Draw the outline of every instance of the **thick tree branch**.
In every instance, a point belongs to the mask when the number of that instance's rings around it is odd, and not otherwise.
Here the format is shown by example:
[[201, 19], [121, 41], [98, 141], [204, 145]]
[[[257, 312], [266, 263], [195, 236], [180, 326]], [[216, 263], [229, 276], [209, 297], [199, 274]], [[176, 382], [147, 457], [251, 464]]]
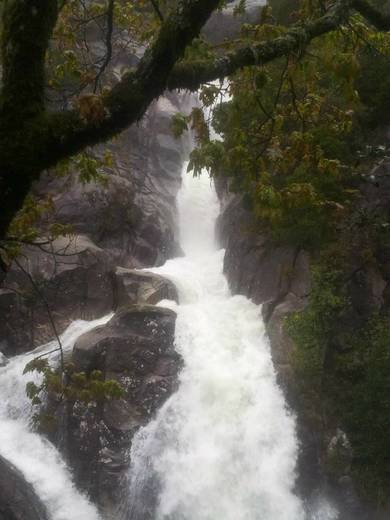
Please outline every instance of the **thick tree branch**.
[[3, 0], [1, 46], [1, 59], [3, 71], [2, 88], [0, 95], [0, 113], [1, 117], [9, 116], [14, 122], [17, 117], [24, 117], [40, 111], [44, 108], [45, 64], [45, 56], [49, 43], [50, 38], [58, 16], [58, 7], [57, 0], [30, 0], [26, 2], [19, 0]]
[[[35, 116], [15, 123], [14, 132], [8, 133], [9, 126], [0, 121], [0, 239], [5, 236], [9, 225], [17, 210], [21, 208], [25, 197], [29, 191], [34, 180], [38, 179], [41, 171], [56, 164], [60, 160], [83, 150], [86, 146], [96, 144], [113, 136], [141, 118], [152, 101], [160, 96], [165, 89], [169, 75], [175, 63], [182, 58], [186, 48], [198, 34], [210, 15], [218, 6], [220, 0], [179, 0], [175, 9], [165, 20], [155, 41], [142, 57], [136, 70], [124, 76], [121, 80], [104, 99], [103, 118], [88, 120], [79, 111], [75, 110], [54, 114], [46, 114], [43, 110]], [[18, 0], [7, 0], [10, 12], [5, 22], [15, 28], [15, 21], [10, 14], [15, 14], [12, 6], [18, 6], [17, 14], [24, 25], [31, 13], [30, 6], [56, 4], [53, 0], [33, 0], [29, 2]], [[53, 16], [49, 25], [45, 28], [43, 42], [39, 43], [34, 58], [33, 72], [37, 66], [39, 79], [34, 87], [34, 93], [43, 87], [43, 70], [44, 50], [51, 32]], [[17, 57], [14, 52], [12, 56], [7, 56], [10, 77]], [[2, 109], [10, 118], [13, 114], [12, 105], [8, 102]], [[36, 24], [33, 20], [34, 36], [37, 37], [43, 29]], [[12, 40], [11, 29], [8, 25], [6, 42]], [[18, 92], [11, 94], [16, 102], [20, 102]], [[17, 75], [17, 79], [20, 84], [20, 70]], [[26, 105], [32, 100], [23, 99]], [[38, 101], [41, 106], [41, 98], [39, 94]]]
[[354, 9], [360, 13], [366, 20], [379, 30], [384, 31], [390, 31], [390, 15], [386, 15], [382, 13], [372, 5], [369, 1], [363, 0], [353, 0], [353, 4]]
[[[362, 5], [367, 6], [365, 0], [337, 0], [327, 13], [315, 20], [290, 28], [284, 36], [242, 48], [213, 60], [202, 60], [195, 62], [180, 62], [186, 48], [198, 34], [210, 15], [218, 6], [220, 0], [178, 0], [176, 9], [163, 21], [157, 38], [140, 61], [137, 68], [123, 77], [107, 96], [94, 100], [101, 104], [98, 118], [87, 118], [78, 110], [48, 114], [42, 110], [33, 117], [15, 122], [14, 131], [5, 137], [4, 130], [10, 126], [0, 123], [0, 239], [4, 237], [16, 210], [20, 208], [34, 180], [38, 179], [41, 171], [55, 165], [61, 160], [114, 136], [141, 118], [153, 100], [157, 99], [167, 88], [196, 90], [201, 84], [228, 76], [243, 67], [261, 65], [283, 56], [303, 50], [312, 40], [338, 28], [347, 22], [353, 8], [362, 12]], [[8, 87], [2, 92], [3, 113], [13, 114], [11, 99], [16, 103], [30, 105], [32, 86], [35, 104], [42, 107], [44, 51], [47, 46], [56, 16], [55, 0], [33, 0], [26, 2], [19, 0], [5, 0], [6, 23], [10, 24], [5, 31], [2, 50], [5, 61], [5, 83], [15, 80], [19, 86], [26, 77], [25, 71], [12, 61], [19, 56], [23, 62], [27, 60], [27, 50], [8, 50], [4, 42], [14, 42], [19, 34], [25, 44], [24, 33], [16, 26], [11, 14], [15, 14], [14, 9], [26, 11], [20, 19], [24, 23], [31, 12], [30, 6], [49, 9], [49, 22], [42, 28], [42, 20], [33, 19], [34, 35], [43, 33], [43, 38], [33, 47], [34, 65], [27, 64], [27, 87], [21, 84], [22, 96], [19, 91], [12, 93]], [[365, 16], [372, 21], [374, 11], [365, 9]], [[16, 27], [15, 38], [10, 32]]]
[[113, 136], [141, 118], [152, 101], [158, 98], [165, 90], [169, 76], [175, 64], [183, 55], [186, 48], [199, 33], [201, 29], [211, 14], [218, 6], [220, 0], [180, 0], [177, 9], [166, 18], [155, 41], [140, 61], [136, 70], [125, 75], [122, 79], [103, 100], [106, 116], [100, 121], [85, 121], [77, 111], [71, 111], [63, 113], [52, 114], [46, 118], [46, 132], [50, 143], [51, 157], [45, 167], [49, 167], [51, 163], [83, 149], [87, 146], [103, 141]]
[[111, 91], [104, 101], [104, 107], [108, 115], [99, 122], [86, 123], [75, 110], [67, 113], [52, 114], [47, 120], [47, 135], [51, 138], [50, 149], [52, 153], [44, 167], [50, 167], [53, 162], [78, 152], [87, 146], [103, 141], [111, 137], [142, 117], [150, 103], [161, 95], [167, 86], [171, 89], [181, 88], [195, 90], [203, 83], [228, 76], [245, 66], [260, 65], [303, 48], [315, 38], [336, 29], [348, 20], [350, 4], [352, 0], [340, 0], [322, 17], [305, 25], [292, 27], [285, 36], [240, 49], [223, 57], [204, 61], [175, 64], [183, 54], [185, 48], [199, 32], [202, 26], [218, 4], [218, 0], [183, 0], [179, 5], [179, 11], [174, 13], [164, 22], [157, 40], [142, 59], [136, 71], [127, 74]]
[[168, 88], [172, 89], [183, 88], [195, 91], [204, 83], [229, 76], [241, 68], [249, 66], [263, 65], [278, 58], [301, 50], [313, 40], [329, 32], [335, 30], [348, 20], [351, 1], [338, 0], [334, 5], [325, 15], [304, 25], [293, 26], [284, 36], [249, 46], [240, 48], [214, 60], [200, 60], [196, 62], [186, 62], [178, 63], [174, 68], [168, 80]]

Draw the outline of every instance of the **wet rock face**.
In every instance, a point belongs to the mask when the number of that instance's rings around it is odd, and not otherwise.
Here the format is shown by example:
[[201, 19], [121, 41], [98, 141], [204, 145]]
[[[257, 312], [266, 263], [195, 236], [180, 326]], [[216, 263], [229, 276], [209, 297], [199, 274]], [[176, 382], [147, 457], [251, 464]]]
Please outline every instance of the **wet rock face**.
[[[117, 266], [130, 269], [162, 265], [166, 260], [179, 254], [178, 235], [175, 199], [181, 184], [181, 169], [187, 146], [186, 138], [177, 140], [172, 137], [170, 123], [172, 114], [192, 104], [191, 96], [168, 94], [152, 105], [138, 126], [132, 127], [107, 146], [113, 154], [113, 166], [105, 169], [107, 184], [92, 183], [85, 185], [79, 182], [77, 172], [65, 178], [46, 174], [35, 187], [35, 195], [49, 194], [53, 199], [54, 211], [50, 221], [72, 225], [74, 236], [61, 238], [40, 248], [25, 247], [18, 263], [14, 264], [0, 290], [0, 350], [7, 356], [27, 351], [54, 338], [53, 322], [58, 333], [62, 332], [71, 321], [77, 318], [92, 319], [102, 316], [117, 307], [119, 295], [124, 295], [120, 283], [129, 277], [116, 275]], [[96, 147], [96, 155], [103, 155], [105, 147]], [[146, 302], [155, 303], [151, 294]], [[43, 234], [46, 223], [42, 223]]]
[[94, 149], [97, 156], [102, 156], [107, 149], [112, 153], [113, 161], [112, 167], [103, 169], [106, 176], [106, 184], [92, 183], [85, 185], [80, 184], [76, 174], [70, 179], [61, 179], [52, 176], [44, 178], [37, 187], [37, 191], [52, 194], [56, 207], [54, 219], [58, 222], [70, 224], [80, 233], [88, 235], [94, 243], [109, 254], [115, 264], [128, 268], [160, 265], [180, 251], [177, 240], [176, 208], [175, 204], [176, 196], [181, 184], [181, 168], [187, 145], [186, 138], [176, 139], [171, 135], [171, 116], [181, 110], [186, 110], [187, 104], [191, 104], [191, 96], [169, 94], [152, 105], [140, 123], [126, 130], [113, 142]]
[[77, 483], [98, 503], [106, 518], [116, 518], [117, 510], [128, 491], [128, 479], [131, 439], [138, 428], [147, 423], [156, 411], [176, 388], [181, 361], [173, 346], [176, 314], [171, 310], [151, 305], [130, 305], [119, 310], [108, 323], [81, 336], [76, 342], [73, 353], [73, 362], [77, 371], [89, 372], [96, 369], [101, 370], [107, 379], [117, 380], [125, 391], [125, 398], [107, 402], [103, 405], [66, 404], [59, 412], [60, 431], [57, 438], [75, 473]]
[[49, 517], [45, 508], [35, 493], [31, 485], [26, 482], [22, 474], [11, 464], [7, 460], [0, 456], [0, 520], [48, 520]]
[[[313, 425], [306, 413], [307, 403], [303, 402], [297, 391], [297, 383], [293, 365], [294, 343], [284, 330], [284, 320], [290, 313], [302, 310], [307, 304], [310, 291], [310, 258], [305, 251], [292, 247], [276, 245], [266, 234], [255, 231], [256, 227], [249, 212], [244, 209], [240, 197], [229, 193], [226, 181], [218, 180], [216, 187], [222, 204], [222, 211], [217, 228], [219, 241], [226, 250], [224, 268], [232, 293], [245, 295], [258, 304], [262, 304], [263, 314], [271, 344], [271, 350], [279, 381], [290, 405], [299, 414], [297, 423], [300, 448], [298, 467], [299, 475], [298, 488], [306, 498], [322, 483], [326, 473], [333, 485], [331, 492], [340, 505], [342, 519], [365, 519], [381, 518], [381, 512], [374, 512], [367, 507], [367, 512], [356, 492], [347, 464], [340, 475], [334, 477], [326, 466], [330, 457], [325, 444], [336, 435], [335, 425], [321, 428]], [[335, 324], [331, 347], [345, 348], [346, 331], [357, 330], [374, 312], [388, 312], [390, 305], [390, 251], [386, 243], [371, 247], [372, 260], [368, 263], [362, 253], [367, 246], [366, 236], [371, 231], [360, 224], [362, 213], [366, 218], [366, 222], [381, 222], [388, 226], [390, 198], [390, 161], [384, 161], [366, 176], [359, 188], [362, 194], [348, 224], [346, 236], [351, 254], [346, 275], [346, 287], [351, 305], [346, 313]]]
[[29, 350], [35, 345], [44, 343], [52, 339], [54, 334], [51, 318], [59, 334], [73, 320], [78, 318], [93, 319], [104, 315], [116, 306], [116, 298], [117, 288], [114, 276], [115, 267], [106, 251], [96, 246], [86, 235], [76, 235], [69, 238], [60, 238], [51, 244], [49, 253], [32, 247], [25, 250], [26, 255], [7, 273], [6, 288], [0, 290], [0, 311], [2, 318], [0, 325], [0, 349], [6, 356]]
[[7, 365], [9, 361], [8, 360], [5, 355], [0, 352], [0, 367], [3, 367]]
[[237, 7], [238, 2], [227, 2], [227, 7], [222, 11], [214, 12], [203, 29], [202, 32], [209, 42], [215, 45], [227, 40], [233, 39], [238, 37], [242, 24], [247, 23], [255, 23], [260, 21], [261, 15], [261, 9], [265, 2], [261, 0], [247, 0], [245, 6], [245, 14], [234, 14], [234, 7]]
[[[217, 236], [221, 244], [226, 250], [224, 261], [224, 271], [233, 294], [242, 294], [251, 299], [257, 304], [262, 304], [262, 311], [270, 341], [272, 358], [276, 369], [278, 382], [283, 389], [289, 405], [296, 411], [299, 407], [293, 363], [294, 344], [284, 329], [284, 319], [289, 313], [301, 310], [307, 303], [307, 298], [310, 291], [310, 268], [308, 255], [304, 251], [294, 247], [277, 245], [264, 233], [255, 232], [256, 227], [251, 214], [243, 207], [241, 197], [229, 194], [227, 184], [220, 181], [217, 185], [217, 191], [222, 204], [222, 210], [217, 225]], [[298, 472], [300, 477], [296, 487], [307, 497], [318, 486], [321, 479], [320, 456], [320, 437], [298, 415], [297, 432], [301, 443], [298, 464]]]
[[150, 272], [125, 269], [119, 267], [116, 271], [116, 277], [118, 281], [117, 285], [120, 290], [124, 289], [124, 292], [118, 294], [118, 298], [125, 301], [129, 300], [130, 303], [147, 304], [155, 305], [162, 300], [172, 300], [178, 303], [178, 293], [174, 284], [170, 281], [160, 276]]
[[277, 245], [265, 233], [256, 233], [253, 218], [249, 212], [243, 208], [240, 196], [226, 194], [226, 188], [219, 186], [219, 193], [222, 200], [222, 211], [217, 224], [217, 234], [221, 244], [226, 250], [224, 261], [224, 271], [227, 277], [231, 289], [234, 294], [242, 294], [250, 298], [257, 304], [263, 304], [263, 314], [271, 340], [273, 361], [277, 367], [281, 384], [288, 390], [292, 390], [291, 379], [291, 358], [293, 347], [291, 340], [285, 335], [283, 328], [283, 319], [288, 313], [300, 310], [305, 306], [310, 289], [310, 282], [309, 259], [306, 253], [298, 248]]

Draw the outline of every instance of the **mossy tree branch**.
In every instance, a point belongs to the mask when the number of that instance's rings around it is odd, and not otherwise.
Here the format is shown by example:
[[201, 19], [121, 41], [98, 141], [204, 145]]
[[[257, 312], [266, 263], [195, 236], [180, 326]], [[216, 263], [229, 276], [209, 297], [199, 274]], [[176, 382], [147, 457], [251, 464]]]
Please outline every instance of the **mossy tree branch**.
[[168, 85], [169, 89], [185, 88], [195, 91], [204, 83], [229, 76], [243, 67], [263, 65], [276, 59], [304, 49], [311, 41], [327, 33], [337, 29], [349, 20], [351, 0], [339, 0], [334, 5], [325, 15], [304, 25], [298, 25], [291, 27], [284, 36], [249, 46], [244, 47], [217, 58], [213, 61], [207, 60], [200, 60], [196, 62], [183, 62], [176, 65], [169, 78]]
[[2, 118], [9, 116], [10, 121], [17, 119], [20, 124], [20, 118], [27, 117], [42, 111], [44, 106], [45, 68], [45, 57], [51, 36], [58, 17], [58, 4], [56, 0], [31, 0], [27, 2], [20, 0], [4, 0], [2, 10], [1, 61], [3, 70], [2, 87], [0, 94], [0, 114]]
[[[215, 60], [207, 60], [177, 63], [182, 56], [185, 48], [199, 32], [209, 15], [219, 4], [216, 0], [211, 8], [211, 1], [184, 1], [189, 11], [169, 16], [163, 25], [157, 40], [142, 59], [137, 69], [127, 74], [111, 91], [103, 100], [106, 116], [100, 121], [85, 122], [76, 110], [49, 115], [41, 124], [45, 125], [45, 132], [51, 152], [43, 160], [45, 169], [63, 158], [78, 152], [88, 146], [104, 141], [113, 136], [141, 118], [152, 101], [160, 96], [166, 88], [196, 90], [203, 83], [228, 76], [245, 66], [260, 65], [303, 48], [315, 38], [336, 29], [348, 20], [351, 0], [339, 0], [326, 15], [308, 24], [293, 27], [284, 36], [251, 46], [242, 48]], [[192, 23], [192, 32], [188, 29]]]
[[[52, 6], [58, 3], [52, 0], [34, 0], [27, 2], [20, 0], [6, 0], [3, 17], [2, 57], [5, 65], [4, 86], [2, 93], [2, 117], [0, 124], [0, 239], [5, 237], [10, 223], [17, 210], [21, 208], [33, 182], [39, 178], [40, 172], [90, 145], [106, 140], [140, 119], [152, 101], [162, 94], [166, 86], [168, 77], [175, 63], [182, 58], [186, 48], [197, 35], [213, 11], [218, 7], [220, 0], [179, 0], [177, 6], [165, 20], [155, 40], [140, 61], [136, 70], [128, 74], [116, 85], [105, 99], [104, 108], [106, 115], [99, 121], [86, 121], [80, 112], [73, 110], [56, 114], [48, 114], [43, 110], [44, 58], [57, 12]], [[34, 106], [34, 111], [21, 116], [18, 107]], [[27, 85], [23, 85], [24, 67], [27, 71]], [[44, 26], [35, 22], [38, 18], [46, 20]], [[33, 24], [27, 29], [27, 23], [33, 14]], [[31, 34], [40, 42], [34, 44], [31, 40]], [[38, 10], [32, 13], [32, 7]]]
[[[220, 0], [179, 0], [176, 9], [166, 17], [155, 40], [140, 61], [137, 68], [124, 76], [100, 102], [103, 116], [94, 120], [86, 120], [78, 110], [55, 113], [46, 113], [43, 106], [44, 58], [57, 14], [57, 2], [50, 0], [33, 0], [26, 2], [19, 0], [4, 0], [2, 55], [4, 63], [4, 86], [1, 98], [3, 117], [0, 121], [0, 239], [5, 237], [9, 225], [17, 210], [21, 208], [25, 197], [42, 170], [54, 166], [61, 160], [81, 151], [87, 147], [109, 139], [140, 119], [152, 101], [158, 98], [166, 88], [195, 90], [203, 83], [225, 77], [246, 66], [256, 66], [303, 49], [314, 39], [338, 28], [347, 22], [354, 7], [365, 0], [337, 0], [325, 15], [305, 24], [292, 27], [284, 36], [243, 48], [213, 60], [180, 63], [186, 48], [198, 34], [210, 15], [219, 6]], [[12, 48], [18, 36], [22, 48]], [[37, 10], [31, 26], [32, 6]], [[23, 106], [33, 111], [27, 114], [21, 110]], [[31, 45], [31, 34], [38, 40]], [[25, 29], [29, 21], [29, 31]]]

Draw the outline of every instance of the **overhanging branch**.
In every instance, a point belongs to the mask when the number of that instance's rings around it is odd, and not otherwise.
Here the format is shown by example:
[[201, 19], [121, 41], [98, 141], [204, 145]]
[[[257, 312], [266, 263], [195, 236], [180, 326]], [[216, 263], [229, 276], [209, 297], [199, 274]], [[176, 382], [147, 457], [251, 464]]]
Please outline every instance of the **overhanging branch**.
[[[97, 99], [101, 106], [100, 112], [104, 116], [91, 120], [85, 119], [80, 111], [76, 110], [48, 114], [43, 111], [44, 59], [47, 46], [57, 14], [57, 0], [33, 0], [26, 2], [11, 0], [3, 0], [5, 13], [2, 46], [4, 65], [2, 104], [3, 113], [11, 120], [15, 112], [14, 102], [18, 107], [27, 106], [35, 109], [25, 121], [21, 118], [10, 127], [0, 120], [0, 150], [0, 238], [5, 236], [10, 221], [22, 204], [34, 180], [38, 179], [41, 171], [55, 165], [61, 160], [114, 136], [141, 118], [153, 100], [157, 99], [167, 88], [196, 90], [203, 83], [229, 76], [243, 67], [261, 65], [283, 56], [302, 50], [313, 40], [340, 27], [348, 21], [352, 9], [358, 10], [372, 23], [378, 24], [377, 12], [364, 0], [337, 0], [327, 13], [316, 20], [290, 28], [284, 36], [238, 49], [222, 57], [194, 62], [180, 62], [186, 48], [198, 34], [210, 15], [219, 6], [220, 0], [178, 0], [175, 10], [166, 17], [154, 42], [140, 61], [137, 68], [123, 77], [106, 97]], [[7, 54], [7, 44], [21, 38], [20, 42], [31, 41], [31, 32], [26, 36], [12, 17], [14, 9], [20, 9], [24, 9], [22, 21], [34, 29], [34, 36], [44, 35], [32, 44], [32, 55], [28, 53], [26, 45], [16, 49], [11, 46], [12, 54]], [[32, 25], [27, 18], [33, 6], [46, 16], [50, 13], [49, 20], [34, 18]], [[15, 66], [14, 59], [20, 57], [26, 68]], [[13, 93], [10, 86], [14, 80], [18, 85], [18, 90]], [[379, 22], [380, 28], [387, 28], [387, 23]]]
[[[16, 213], [20, 208], [33, 183], [44, 169], [55, 166], [60, 160], [69, 157], [91, 145], [107, 140], [137, 121], [142, 117], [153, 100], [158, 98], [165, 90], [168, 78], [176, 62], [182, 58], [186, 48], [198, 34], [213, 11], [218, 7], [220, 0], [178, 0], [176, 7], [165, 19], [155, 40], [140, 61], [138, 67], [119, 82], [104, 99], [94, 96], [93, 101], [101, 104], [98, 118], [88, 119], [78, 110], [47, 114], [41, 108], [41, 93], [37, 99], [37, 110], [25, 118], [19, 118], [14, 122], [15, 111], [11, 103], [3, 104], [3, 112], [11, 122], [8, 126], [4, 118], [0, 118], [0, 238], [5, 237], [10, 223]], [[6, 0], [10, 16], [14, 5], [18, 7], [26, 28], [29, 22], [30, 6], [40, 7], [57, 4], [56, 0], [32, 0], [28, 2], [19, 0]], [[36, 91], [40, 92], [43, 87], [43, 70], [45, 45], [40, 40], [37, 50], [33, 65], [27, 64], [32, 70], [38, 66], [39, 72]], [[15, 102], [30, 106], [29, 87], [23, 86], [23, 98], [19, 99], [20, 91], [11, 94]], [[7, 56], [5, 80], [13, 76], [12, 66], [16, 69], [13, 55]], [[7, 17], [7, 34], [3, 44], [13, 38], [12, 29], [15, 25], [15, 20]], [[53, 26], [51, 20], [44, 33], [44, 41], [46, 45], [51, 33], [48, 28]], [[23, 72], [23, 68], [17, 72], [17, 79], [20, 84]], [[34, 24], [39, 22], [34, 18], [33, 28], [37, 29]], [[36, 38], [42, 33], [34, 34]], [[27, 52], [23, 56], [26, 61]]]
[[84, 120], [76, 110], [49, 115], [46, 119], [46, 131], [51, 155], [44, 167], [48, 167], [62, 158], [78, 152], [87, 146], [96, 144], [113, 136], [141, 118], [152, 101], [162, 95], [166, 87], [169, 76], [176, 62], [181, 59], [186, 48], [199, 33], [213, 11], [218, 7], [220, 0], [180, 0], [175, 10], [164, 20], [156, 40], [146, 52], [140, 61], [137, 69], [125, 75], [122, 79], [103, 100], [106, 116], [99, 122], [89, 122]]
[[184, 62], [176, 64], [183, 54], [186, 47], [199, 33], [201, 28], [218, 4], [219, 0], [182, 0], [178, 5], [178, 9], [167, 18], [163, 24], [157, 39], [141, 60], [137, 69], [129, 73], [115, 86], [104, 100], [104, 108], [108, 114], [101, 121], [85, 122], [76, 110], [49, 115], [45, 120], [46, 148], [52, 152], [42, 161], [41, 168], [48, 168], [63, 158], [76, 153], [88, 146], [107, 140], [141, 118], [152, 101], [160, 96], [166, 88], [197, 90], [201, 84], [228, 76], [245, 66], [260, 65], [302, 49], [314, 39], [337, 28], [348, 20], [352, 0], [338, 0], [332, 8], [323, 16], [309, 23], [292, 27], [284, 36], [239, 49], [215, 60], [201, 60], [197, 62]]
[[204, 83], [229, 76], [238, 70], [248, 66], [262, 65], [281, 57], [300, 50], [309, 44], [312, 40], [336, 29], [348, 20], [351, 1], [339, 0], [325, 15], [310, 23], [294, 26], [283, 36], [256, 44], [238, 49], [214, 60], [200, 60], [196, 62], [186, 62], [178, 63], [174, 68], [168, 82], [168, 89], [187, 89], [195, 91]]

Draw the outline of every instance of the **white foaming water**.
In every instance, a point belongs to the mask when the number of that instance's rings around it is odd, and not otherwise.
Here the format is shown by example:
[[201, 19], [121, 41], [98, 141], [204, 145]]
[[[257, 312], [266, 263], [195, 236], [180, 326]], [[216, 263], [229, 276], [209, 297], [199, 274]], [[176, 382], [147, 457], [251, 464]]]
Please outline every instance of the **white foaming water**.
[[[28, 362], [38, 355], [53, 350], [58, 345], [53, 341], [29, 353], [15, 357], [4, 367], [0, 368], [0, 454], [20, 470], [28, 482], [32, 484], [38, 496], [47, 508], [51, 520], [99, 520], [100, 518], [94, 506], [73, 485], [70, 473], [57, 450], [48, 440], [31, 430], [31, 403], [26, 395], [25, 388], [26, 382], [33, 380], [38, 383], [41, 377], [30, 373], [23, 376], [23, 369]], [[70, 325], [61, 337], [64, 352], [71, 350], [76, 339], [83, 333], [107, 322], [112, 315], [89, 322], [77, 320]], [[58, 361], [58, 353], [50, 355], [49, 359], [54, 363]]]
[[[133, 441], [130, 498], [132, 520], [145, 518], [145, 509], [138, 504], [149, 494], [142, 491], [152, 480], [160, 492], [152, 517], [156, 520], [302, 520], [306, 517], [302, 504], [293, 491], [297, 453], [297, 443], [294, 419], [289, 412], [277, 383], [259, 307], [242, 296], [231, 296], [223, 272], [223, 251], [217, 251], [214, 242], [214, 227], [219, 208], [217, 197], [206, 172], [199, 178], [191, 178], [183, 167], [183, 184], [178, 200], [181, 230], [181, 243], [186, 256], [168, 261], [164, 266], [151, 270], [172, 280], [179, 289], [180, 305], [165, 301], [161, 304], [173, 308], [177, 313], [175, 344], [184, 361], [178, 391], [170, 397], [153, 421], [139, 432]], [[322, 509], [309, 517], [323, 520], [335, 518], [334, 511]]]

